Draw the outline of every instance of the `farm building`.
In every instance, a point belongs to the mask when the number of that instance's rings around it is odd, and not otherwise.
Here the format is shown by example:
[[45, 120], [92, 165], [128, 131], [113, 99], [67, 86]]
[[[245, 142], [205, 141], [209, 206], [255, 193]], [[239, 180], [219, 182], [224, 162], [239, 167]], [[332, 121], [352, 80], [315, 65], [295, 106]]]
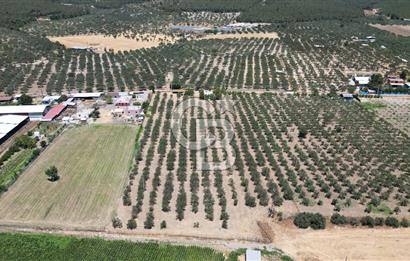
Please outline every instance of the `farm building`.
[[12, 115], [4, 115], [0, 116], [0, 145], [15, 133], [23, 126], [29, 121], [29, 120], [28, 116]]
[[258, 250], [247, 249], [245, 255], [245, 261], [261, 261], [261, 252]]
[[131, 119], [132, 119], [136, 120], [140, 122], [143, 121], [144, 117], [144, 110], [139, 106], [129, 106], [126, 111], [127, 112], [127, 116]]
[[57, 96], [45, 96], [42, 100], [42, 104], [50, 105], [51, 104], [55, 102], [59, 99], [60, 99], [61, 96], [55, 95]]
[[141, 103], [142, 103], [148, 100], [149, 98], [149, 93], [146, 91], [141, 91], [133, 93], [135, 94], [135, 98], [136, 102]]
[[1, 96], [0, 99], [0, 103], [9, 103], [13, 101], [15, 99], [11, 96]]
[[100, 92], [96, 92], [92, 93], [78, 93], [72, 94], [69, 96], [75, 99], [99, 99], [102, 95], [102, 93]]
[[357, 86], [363, 87], [367, 87], [370, 81], [370, 77], [364, 76], [365, 77], [361, 77], [355, 76], [353, 79], [353, 80]]
[[37, 121], [41, 120], [47, 108], [47, 105], [22, 105], [18, 106], [0, 106], [0, 115], [4, 115], [8, 114], [13, 115], [20, 115], [27, 116], [29, 117], [31, 121]]
[[392, 87], [403, 87], [405, 85], [405, 81], [403, 79], [396, 77], [388, 77], [388, 81], [387, 79], [388, 84]]
[[47, 114], [40, 120], [43, 121], [51, 121], [57, 117], [64, 111], [67, 106], [67, 104], [63, 102], [55, 106], [47, 112]]
[[117, 98], [114, 102], [115, 106], [118, 107], [128, 107], [131, 103], [131, 97], [125, 96], [125, 98], [124, 96]]

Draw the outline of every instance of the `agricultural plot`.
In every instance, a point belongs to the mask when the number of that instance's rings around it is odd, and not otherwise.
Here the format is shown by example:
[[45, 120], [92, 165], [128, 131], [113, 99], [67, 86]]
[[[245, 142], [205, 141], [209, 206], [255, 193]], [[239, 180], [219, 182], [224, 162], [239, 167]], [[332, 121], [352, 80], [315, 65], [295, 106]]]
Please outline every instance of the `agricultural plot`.
[[[7, 59], [0, 61], [0, 91], [7, 93], [28, 92], [33, 94], [56, 93], [76, 91], [94, 91], [135, 90], [151, 86], [162, 87], [166, 85], [166, 75], [171, 72], [184, 86], [211, 88], [220, 86], [235, 89], [286, 90], [309, 94], [314, 88], [321, 92], [328, 92], [331, 87], [344, 90], [349, 76], [363, 72], [391, 73], [404, 64], [402, 59], [410, 59], [409, 38], [395, 39], [390, 33], [368, 26], [365, 19], [352, 22], [329, 21], [300, 22], [283, 25], [273, 24], [241, 29], [238, 33], [210, 34], [200, 37], [195, 34], [183, 34], [171, 30], [172, 25], [220, 26], [236, 22], [237, 16], [233, 13], [191, 12], [168, 12], [151, 5], [126, 5], [120, 9], [104, 10], [97, 10], [91, 14], [64, 20], [35, 22], [28, 24], [19, 32], [2, 29], [0, 54], [4, 54]], [[56, 45], [46, 40], [44, 34], [55, 40], [60, 40], [69, 47], [84, 44], [88, 46], [94, 44], [99, 48], [98, 53], [78, 50], [66, 49], [61, 45]], [[373, 43], [352, 42], [354, 37], [362, 39], [371, 34], [378, 39]], [[102, 34], [106, 38], [97, 39]], [[109, 52], [110, 48], [119, 52]], [[133, 50], [140, 47], [153, 47]]]
[[364, 99], [365, 104], [369, 104], [368, 107], [372, 110], [374, 110], [377, 115], [382, 119], [392, 124], [396, 128], [401, 130], [409, 135], [410, 133], [410, 99], [393, 99], [386, 98], [382, 99]]
[[[119, 217], [125, 224], [131, 219], [136, 221], [138, 234], [153, 230], [157, 233], [232, 238], [260, 239], [257, 222], [268, 219], [269, 208], [281, 213], [284, 218], [301, 211], [318, 212], [330, 217], [335, 211], [350, 216], [357, 216], [383, 214], [375, 211], [381, 207], [388, 208], [390, 213], [408, 217], [408, 203], [410, 196], [408, 175], [410, 167], [407, 158], [410, 146], [407, 136], [387, 122], [376, 120], [376, 116], [356, 103], [347, 103], [337, 97], [237, 93], [230, 96], [237, 102], [232, 112], [209, 114], [199, 107], [189, 108], [182, 119], [182, 132], [176, 135], [170, 129], [172, 112], [183, 99], [174, 95], [156, 94], [153, 103], [153, 117], [146, 122], [136, 165], [131, 173], [128, 185], [124, 192], [122, 205], [118, 211]], [[235, 134], [230, 144], [236, 155], [233, 167], [223, 170], [198, 170], [198, 162], [218, 162], [228, 158], [224, 150], [208, 147], [201, 150], [187, 149], [201, 139], [207, 131], [221, 137], [226, 134], [211, 127], [216, 119], [228, 119]], [[189, 146], [180, 143], [179, 134], [187, 137]], [[206, 119], [202, 125], [195, 123], [197, 119]]]
[[[300, 27], [279, 34], [279, 38], [273, 38], [274, 32], [239, 34], [236, 39], [229, 35], [224, 39], [213, 39], [179, 42], [154, 48], [134, 50], [116, 53], [97, 53], [60, 49], [56, 50], [56, 54], [50, 55], [45, 59], [39, 55], [37, 62], [29, 65], [25, 63], [7, 65], [4, 72], [0, 71], [1, 92], [11, 93], [19, 91], [37, 94], [42, 92], [53, 93], [76, 91], [97, 91], [134, 90], [152, 85], [158, 87], [164, 86], [166, 73], [173, 72], [174, 77], [186, 86], [209, 88], [217, 86], [238, 89], [289, 90], [304, 93], [310, 93], [314, 87], [321, 92], [327, 92], [331, 86], [342, 88], [347, 81], [349, 73], [360, 71], [389, 71], [399, 62], [399, 58], [392, 58], [390, 54], [357, 44], [345, 45], [338, 39], [311, 39], [310, 35], [303, 32], [307, 30], [319, 32], [320, 28]], [[316, 46], [326, 41], [327, 43], [322, 49]], [[259, 35], [254, 38], [246, 38], [245, 35]], [[210, 37], [225, 38], [224, 34]], [[364, 63], [355, 62], [359, 56]], [[266, 34], [266, 38], [260, 37]]]
[[0, 250], [2, 254], [1, 258], [5, 260], [72, 260], [104, 260], [108, 258], [111, 260], [148, 260], [155, 261], [159, 260], [176, 261], [197, 261], [201, 260], [214, 261], [221, 261], [225, 260], [223, 254], [208, 248], [193, 247], [175, 246], [163, 244], [151, 243], [137, 243], [126, 241], [108, 241], [101, 239], [78, 238], [65, 236], [58, 236], [38, 234], [12, 234], [0, 233]]
[[[107, 224], [118, 200], [130, 166], [133, 152], [136, 132], [135, 128], [130, 126], [102, 125], [92, 125], [67, 130], [50, 145], [30, 166], [10, 189], [0, 197], [0, 223], [5, 224], [11, 223], [19, 225], [42, 225], [64, 227], [86, 227], [101, 228]], [[61, 178], [56, 182], [50, 182], [44, 174], [45, 170], [54, 164], [57, 168]]]

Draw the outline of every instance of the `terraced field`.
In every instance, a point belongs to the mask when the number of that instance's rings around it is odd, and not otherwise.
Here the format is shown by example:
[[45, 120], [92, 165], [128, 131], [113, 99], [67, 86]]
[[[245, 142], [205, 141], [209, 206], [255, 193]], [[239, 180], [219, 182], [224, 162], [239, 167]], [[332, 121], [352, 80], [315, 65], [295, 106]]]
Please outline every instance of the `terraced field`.
[[[135, 136], [135, 128], [130, 126], [92, 125], [67, 130], [48, 148], [32, 164], [22, 175], [19, 179], [0, 199], [0, 220], [2, 224], [8, 223], [56, 226], [80, 226], [101, 227], [109, 222], [111, 213], [119, 197], [131, 163]], [[47, 180], [44, 172], [50, 165], [55, 165], [59, 172], [60, 180], [54, 183]]]

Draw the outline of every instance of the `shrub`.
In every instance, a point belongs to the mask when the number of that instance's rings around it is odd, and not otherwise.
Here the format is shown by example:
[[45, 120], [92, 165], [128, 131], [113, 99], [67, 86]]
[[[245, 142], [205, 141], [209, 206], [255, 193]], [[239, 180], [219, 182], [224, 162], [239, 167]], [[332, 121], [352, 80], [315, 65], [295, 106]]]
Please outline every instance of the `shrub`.
[[132, 230], [137, 228], [137, 224], [135, 220], [134, 219], [130, 219], [129, 221], [128, 219], [127, 228], [131, 230]]
[[362, 217], [360, 221], [361, 225], [363, 226], [374, 227], [375, 223], [374, 219], [373, 218], [369, 216], [364, 216], [366, 217]]
[[152, 212], [148, 212], [146, 218], [146, 219], [144, 223], [144, 228], [147, 229], [152, 229], [153, 226], [154, 228], [154, 217]]
[[113, 217], [112, 222], [113, 228], [122, 228], [122, 221], [117, 217]]
[[246, 193], [245, 198], [245, 202], [246, 206], [253, 207], [257, 206], [256, 205], [256, 201], [255, 197], [253, 197], [248, 193]]
[[349, 222], [350, 224], [350, 225], [354, 226], [358, 226], [360, 223], [358, 219], [354, 217], [351, 217]]
[[331, 217], [331, 219], [330, 220], [332, 224], [339, 225], [343, 225], [348, 223], [348, 221], [346, 217], [338, 213], [334, 213]]
[[385, 225], [388, 226], [392, 227], [397, 228], [400, 226], [399, 221], [398, 222], [397, 218], [393, 217], [387, 217], [385, 221]]
[[378, 226], [383, 226], [384, 224], [384, 218], [380, 217], [376, 217], [375, 220], [375, 225]]
[[326, 221], [324, 217], [319, 213], [309, 213], [303, 212], [298, 214], [297, 214], [294, 219], [294, 223], [298, 228], [302, 228], [304, 229], [310, 227], [313, 229], [324, 229], [326, 224]]
[[165, 220], [163, 220], [160, 224], [160, 228], [163, 229], [167, 228], [167, 224]]

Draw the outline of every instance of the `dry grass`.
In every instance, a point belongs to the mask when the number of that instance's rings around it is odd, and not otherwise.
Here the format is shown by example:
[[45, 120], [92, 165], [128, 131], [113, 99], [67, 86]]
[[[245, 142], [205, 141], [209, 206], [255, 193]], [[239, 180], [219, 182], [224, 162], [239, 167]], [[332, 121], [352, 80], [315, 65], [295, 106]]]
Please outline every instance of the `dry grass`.
[[62, 44], [68, 48], [89, 48], [91, 47], [96, 49], [96, 52], [104, 52], [104, 49], [110, 50], [111, 48], [115, 52], [122, 51], [126, 51], [145, 48], [150, 48], [159, 46], [162, 43], [173, 43], [174, 41], [168, 36], [157, 34], [158, 35], [145, 34], [139, 35], [137, 39], [128, 38], [124, 36], [117, 36], [117, 37], [101, 35], [80, 35], [70, 36], [52, 37], [48, 37], [49, 40], [53, 42], [58, 42]]
[[[110, 125], [91, 125], [68, 130], [53, 143], [23, 174], [7, 193], [0, 198], [0, 223], [10, 223], [61, 226], [103, 226], [109, 223], [110, 215], [121, 195], [122, 188], [128, 172], [132, 155], [135, 136], [135, 128], [130, 126]], [[47, 180], [44, 172], [50, 165], [56, 165], [61, 177], [59, 181], [53, 183]]]
[[370, 24], [370, 26], [371, 26], [378, 29], [390, 32], [391, 33], [402, 36], [409, 37], [410, 35], [410, 25], [386, 25], [374, 24]]
[[345, 228], [337, 227], [319, 231], [297, 229], [292, 226], [290, 227], [277, 224], [273, 224], [273, 228], [275, 235], [274, 245], [293, 257], [297, 260], [314, 260], [318, 261], [337, 260], [397, 260], [408, 260], [408, 247], [410, 244], [410, 236], [409, 229], [404, 228], [398, 229], [381, 228], [379, 229], [357, 228]]

